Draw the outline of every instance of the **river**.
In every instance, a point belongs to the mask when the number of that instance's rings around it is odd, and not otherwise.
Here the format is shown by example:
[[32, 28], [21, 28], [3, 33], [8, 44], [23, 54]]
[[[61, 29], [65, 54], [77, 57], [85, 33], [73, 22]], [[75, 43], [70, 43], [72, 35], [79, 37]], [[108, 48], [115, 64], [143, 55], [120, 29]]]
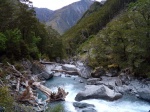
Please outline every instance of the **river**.
[[[116, 101], [113, 101], [113, 102], [97, 99], [93, 99], [81, 101], [81, 102], [85, 102], [90, 104], [94, 104], [95, 106], [95, 110], [97, 110], [97, 112], [148, 112], [150, 109], [150, 104], [144, 101], [140, 100], [137, 98], [133, 96], [125, 95], [124, 97]], [[67, 77], [64, 76], [66, 75], [61, 75], [63, 76], [54, 77], [51, 79], [47, 81], [45, 85], [50, 88], [54, 91], [57, 90], [57, 87], [62, 87], [66, 90], [65, 91], [69, 92], [69, 93], [66, 98], [65, 101], [61, 102], [57, 102], [57, 104], [60, 103], [64, 106], [65, 112], [77, 112], [75, 108], [72, 104], [72, 103], [76, 101], [74, 99], [76, 95], [79, 91], [84, 90], [85, 83], [81, 83], [78, 81], [82, 79], [81, 78], [77, 76]], [[40, 97], [44, 99], [47, 97], [44, 94], [40, 93]], [[82, 80], [84, 80], [83, 78]]]

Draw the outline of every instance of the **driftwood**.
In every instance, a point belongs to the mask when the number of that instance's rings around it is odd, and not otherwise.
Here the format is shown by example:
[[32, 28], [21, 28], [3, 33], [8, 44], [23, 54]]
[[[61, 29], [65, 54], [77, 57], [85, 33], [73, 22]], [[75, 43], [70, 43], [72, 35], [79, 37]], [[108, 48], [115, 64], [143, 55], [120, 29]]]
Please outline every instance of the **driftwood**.
[[11, 64], [7, 62], [8, 65], [17, 73], [19, 77], [24, 77], [21, 72], [20, 72], [16, 69], [14, 65], [11, 65]]
[[68, 94], [68, 92], [65, 92], [64, 89], [60, 88], [59, 86], [58, 91], [57, 93], [53, 92], [48, 88], [40, 84], [40, 82], [34, 82], [33, 85], [35, 86], [40, 90], [46, 94], [47, 98], [45, 101], [47, 102], [61, 100], [65, 100], [65, 98]]
[[57, 62], [48, 62], [40, 61], [41, 64], [55, 64]]
[[3, 87], [4, 85], [3, 81], [0, 79], [0, 86]]
[[23, 102], [27, 101], [32, 104], [34, 105], [36, 103], [34, 101], [38, 98], [35, 96], [34, 95], [32, 88], [29, 86], [27, 86], [25, 90], [24, 92], [23, 90], [23, 92], [18, 99], [19, 101]]
[[16, 87], [16, 91], [19, 91], [20, 85], [20, 78], [18, 78]]
[[79, 75], [79, 73], [75, 71], [71, 71], [61, 70], [52, 70], [50, 71], [60, 72], [64, 72], [71, 75], [73, 74], [73, 75], [77, 74], [75, 75]]

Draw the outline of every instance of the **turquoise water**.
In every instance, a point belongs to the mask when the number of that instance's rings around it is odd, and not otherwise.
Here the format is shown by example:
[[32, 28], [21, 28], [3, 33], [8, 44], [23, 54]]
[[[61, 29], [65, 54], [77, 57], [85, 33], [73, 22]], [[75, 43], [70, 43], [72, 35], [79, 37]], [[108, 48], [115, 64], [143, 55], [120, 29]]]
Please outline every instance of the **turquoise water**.
[[[106, 101], [98, 99], [93, 99], [81, 101], [81, 102], [85, 102], [90, 104], [94, 104], [97, 111], [98, 112], [148, 112], [150, 109], [150, 104], [146, 102], [140, 100], [132, 96], [125, 96], [123, 98], [113, 102]], [[73, 106], [72, 103], [75, 102], [74, 98], [79, 91], [84, 90], [84, 84], [79, 82], [80, 78], [76, 76], [71, 77], [67, 77], [64, 76], [60, 77], [54, 77], [54, 78], [47, 81], [45, 85], [54, 91], [56, 91], [59, 86], [64, 88], [65, 90], [65, 91], [69, 92], [65, 100], [67, 101], [53, 103], [53, 104], [57, 104], [59, 103], [63, 104], [64, 108], [65, 108], [65, 112], [77, 112]], [[47, 97], [44, 94], [40, 93], [40, 97], [44, 99]]]

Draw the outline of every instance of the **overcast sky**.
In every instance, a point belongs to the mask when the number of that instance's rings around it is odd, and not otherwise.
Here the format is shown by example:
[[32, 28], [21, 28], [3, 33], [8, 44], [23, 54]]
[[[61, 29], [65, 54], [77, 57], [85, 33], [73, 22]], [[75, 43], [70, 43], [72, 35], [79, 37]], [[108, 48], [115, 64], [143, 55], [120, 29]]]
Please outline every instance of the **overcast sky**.
[[[53, 10], [59, 9], [62, 8], [62, 7], [70, 4], [77, 1], [81, 1], [79, 0], [29, 0], [33, 2], [33, 6], [36, 7], [43, 8], [47, 8]], [[96, 1], [100, 1], [102, 0], [98, 0]]]

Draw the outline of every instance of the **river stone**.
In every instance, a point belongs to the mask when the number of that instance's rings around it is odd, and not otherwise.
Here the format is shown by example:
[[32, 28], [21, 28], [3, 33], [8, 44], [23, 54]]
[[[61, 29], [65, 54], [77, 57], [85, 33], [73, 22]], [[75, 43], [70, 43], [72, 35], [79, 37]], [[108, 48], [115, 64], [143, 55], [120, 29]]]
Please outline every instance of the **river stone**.
[[97, 81], [101, 81], [103, 79], [99, 78], [91, 78], [87, 80], [87, 84], [90, 85], [96, 85], [97, 83]]
[[43, 66], [37, 63], [33, 63], [31, 70], [33, 74], [38, 75], [39, 78], [42, 79], [47, 80], [53, 77], [53, 73], [48, 73]]
[[64, 64], [63, 66], [62, 64], [62, 69], [68, 71], [77, 71], [77, 69], [75, 65], [68, 64]]
[[73, 105], [74, 107], [81, 108], [94, 107], [94, 105], [86, 103], [84, 103], [74, 102]]
[[86, 108], [81, 111], [82, 112], [97, 112], [95, 109], [91, 108]]
[[87, 79], [91, 77], [91, 69], [90, 68], [86, 66], [83, 66], [77, 69], [79, 74], [82, 78], [86, 78]]
[[142, 88], [137, 90], [137, 94], [139, 95], [139, 98], [144, 100], [150, 102], [150, 89], [147, 87], [146, 86], [143, 90]]
[[115, 91], [108, 88], [107, 86], [103, 85], [97, 85], [99, 86], [93, 85], [88, 85], [87, 87], [86, 85], [86, 90], [78, 93], [75, 98], [76, 101], [79, 101], [89, 99], [100, 99], [112, 101], [116, 100], [122, 97], [122, 94], [120, 93], [115, 92]]

